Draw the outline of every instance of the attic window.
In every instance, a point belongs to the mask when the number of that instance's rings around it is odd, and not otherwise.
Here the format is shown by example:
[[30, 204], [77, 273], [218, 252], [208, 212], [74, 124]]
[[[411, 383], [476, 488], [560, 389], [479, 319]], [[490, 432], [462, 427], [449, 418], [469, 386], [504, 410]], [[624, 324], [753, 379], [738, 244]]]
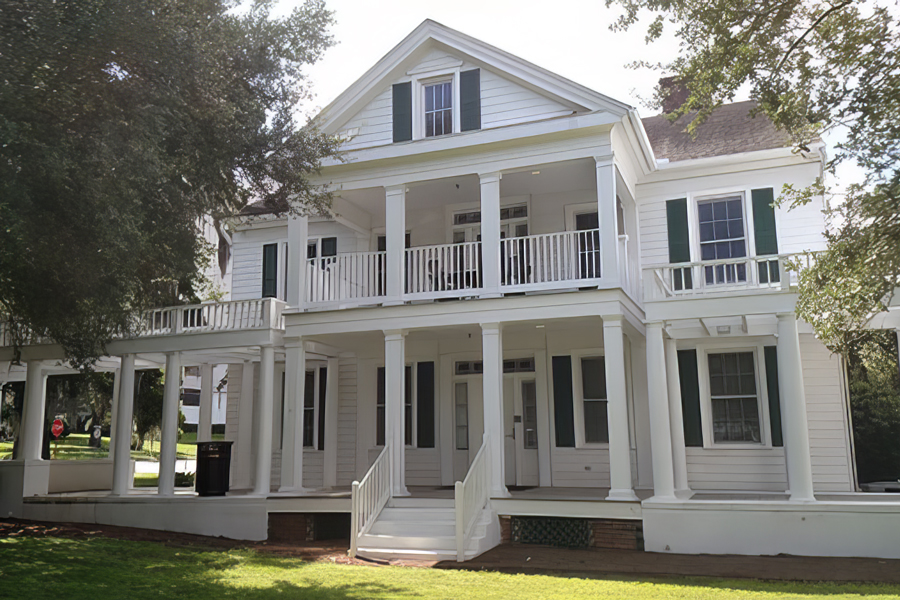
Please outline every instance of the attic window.
[[425, 137], [433, 137], [453, 133], [452, 112], [452, 85], [451, 81], [447, 81], [424, 86], [425, 102]]

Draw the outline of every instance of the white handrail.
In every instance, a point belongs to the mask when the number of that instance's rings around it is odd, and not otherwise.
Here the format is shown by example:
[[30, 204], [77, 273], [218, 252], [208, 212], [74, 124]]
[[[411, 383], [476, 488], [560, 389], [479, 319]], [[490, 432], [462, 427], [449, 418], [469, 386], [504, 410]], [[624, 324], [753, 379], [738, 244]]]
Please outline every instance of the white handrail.
[[451, 294], [456, 291], [478, 289], [482, 287], [482, 246], [480, 241], [463, 243], [422, 246], [407, 248], [405, 252], [406, 291], [407, 295], [445, 293]]
[[524, 286], [599, 278], [601, 274], [600, 269], [600, 230], [591, 230], [560, 232], [501, 239], [501, 283], [505, 286]]
[[285, 302], [272, 298], [257, 299], [210, 303], [206, 304], [178, 306], [147, 310], [141, 315], [137, 333], [137, 337], [146, 337], [172, 335], [186, 333], [200, 333], [272, 328], [284, 329], [282, 312], [285, 306]]
[[349, 553], [350, 557], [355, 557], [358, 549], [358, 543], [359, 537], [367, 533], [391, 496], [391, 445], [387, 443], [361, 481], [353, 481], [351, 491], [351, 545]]
[[328, 257], [311, 258], [307, 260], [307, 281], [306, 300], [311, 303], [322, 303], [379, 297], [385, 295], [386, 273], [386, 251], [377, 252], [357, 252], [343, 253]]
[[471, 464], [464, 480], [455, 482], [455, 501], [457, 561], [462, 563], [465, 559], [465, 548], [472, 534], [473, 527], [489, 499], [490, 481], [490, 452], [489, 435], [484, 433], [482, 445]]

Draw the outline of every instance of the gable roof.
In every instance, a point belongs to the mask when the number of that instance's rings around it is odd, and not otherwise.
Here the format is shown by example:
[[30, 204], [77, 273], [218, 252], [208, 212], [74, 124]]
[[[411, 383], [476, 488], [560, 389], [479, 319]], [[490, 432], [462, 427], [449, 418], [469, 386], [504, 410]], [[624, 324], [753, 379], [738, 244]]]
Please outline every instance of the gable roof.
[[431, 20], [427, 19], [413, 31], [363, 75], [317, 115], [316, 120], [321, 128], [328, 133], [334, 133], [379, 93], [384, 88], [385, 80], [391, 81], [405, 75], [405, 67], [434, 47], [441, 48], [463, 54], [476, 62], [501, 73], [516, 83], [562, 102], [583, 107], [587, 112], [605, 111], [624, 116], [633, 107], [592, 90], [488, 44]]
[[790, 137], [785, 131], [777, 129], [768, 117], [761, 113], [753, 117], [750, 112], [757, 106], [752, 100], [724, 105], [715, 109], [706, 122], [699, 127], [695, 139], [684, 130], [697, 113], [688, 113], [672, 123], [663, 114], [641, 119], [657, 159], [667, 159], [671, 162], [701, 158], [705, 158], [761, 150], [791, 147]]

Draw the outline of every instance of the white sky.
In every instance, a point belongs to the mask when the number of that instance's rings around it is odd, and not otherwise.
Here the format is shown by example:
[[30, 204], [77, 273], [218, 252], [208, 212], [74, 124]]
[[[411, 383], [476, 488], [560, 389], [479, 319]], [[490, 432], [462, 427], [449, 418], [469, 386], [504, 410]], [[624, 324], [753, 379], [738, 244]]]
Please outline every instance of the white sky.
[[[603, 0], [559, 0], [552, 2], [497, 0], [457, 0], [450, 2], [423, 0], [327, 0], [327, 6], [335, 12], [336, 25], [331, 29], [338, 43], [326, 52], [323, 60], [308, 70], [316, 100], [306, 109], [312, 113], [330, 102], [427, 18], [465, 33], [590, 88], [636, 107], [644, 117], [654, 113], [641, 103], [640, 98], [650, 98], [659, 74], [648, 69], [632, 70], [625, 67], [626, 63], [639, 59], [662, 63], [672, 57], [678, 46], [670, 40], [645, 46], [642, 26], [626, 33], [612, 33], [608, 27], [619, 13], [617, 8], [606, 9]], [[284, 9], [299, 4], [301, 0], [283, 0]]]

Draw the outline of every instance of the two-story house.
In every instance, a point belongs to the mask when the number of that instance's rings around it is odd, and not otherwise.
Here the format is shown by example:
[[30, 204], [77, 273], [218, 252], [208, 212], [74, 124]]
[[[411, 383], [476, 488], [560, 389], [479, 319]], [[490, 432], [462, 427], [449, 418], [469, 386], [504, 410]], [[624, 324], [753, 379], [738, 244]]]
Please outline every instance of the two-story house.
[[797, 153], [765, 117], [751, 118], [749, 102], [719, 108], [694, 140], [661, 116], [642, 120], [635, 109], [435, 22], [427, 20], [318, 115], [321, 129], [344, 138], [344, 157], [326, 164], [316, 180], [334, 192], [333, 215], [277, 215], [255, 208], [231, 223], [230, 301], [151, 311], [140, 336], [110, 344], [122, 385], [115, 404], [118, 430], [130, 425], [134, 364], [228, 365], [226, 438], [234, 442], [230, 495], [206, 499], [173, 487], [177, 385], [167, 387], [159, 488], [151, 493], [129, 492], [126, 436], [114, 436], [112, 491], [65, 497], [49, 493], [50, 468], [39, 460], [41, 381], [60, 350], [40, 342], [22, 349], [27, 366], [24, 460], [0, 466], [2, 481], [19, 481], [4, 505], [27, 518], [100, 522], [254, 539], [296, 530], [297, 519], [312, 525], [321, 514], [346, 515], [352, 552], [363, 556], [470, 558], [505, 540], [697, 553], [899, 556], [900, 504], [885, 496], [857, 494], [844, 367], [795, 316], [796, 274], [787, 269], [790, 256], [824, 248], [822, 203], [789, 211], [772, 205], [785, 184], [808, 186], [823, 172], [824, 149]]

